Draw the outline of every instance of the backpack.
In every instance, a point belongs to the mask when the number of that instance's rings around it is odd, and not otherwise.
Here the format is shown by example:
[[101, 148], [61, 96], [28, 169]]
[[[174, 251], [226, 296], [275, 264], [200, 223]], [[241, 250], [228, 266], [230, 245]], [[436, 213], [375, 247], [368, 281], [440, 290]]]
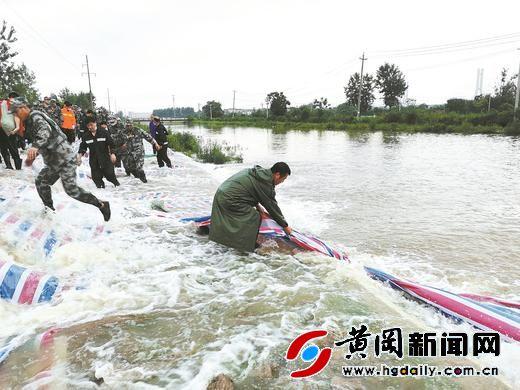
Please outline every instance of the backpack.
[[8, 100], [3, 100], [1, 101], [0, 112], [0, 116], [1, 120], [0, 125], [6, 134], [7, 135], [9, 136], [12, 131], [16, 128], [16, 126], [13, 114], [9, 112], [9, 107], [10, 105]]

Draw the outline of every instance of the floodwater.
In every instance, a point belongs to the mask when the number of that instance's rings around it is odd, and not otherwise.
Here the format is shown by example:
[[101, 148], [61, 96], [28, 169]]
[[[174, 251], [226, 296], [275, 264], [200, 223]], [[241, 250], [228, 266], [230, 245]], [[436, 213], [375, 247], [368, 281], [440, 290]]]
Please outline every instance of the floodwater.
[[[0, 347], [9, 343], [16, 346], [0, 368], [0, 388], [132, 388], [202, 389], [219, 373], [227, 374], [239, 389], [305, 389], [356, 388], [457, 389], [520, 388], [520, 346], [502, 341], [500, 356], [429, 358], [387, 355], [376, 358], [369, 343], [367, 359], [345, 359], [346, 346], [336, 348], [328, 366], [318, 375], [304, 379], [291, 379], [290, 372], [310, 365], [302, 361], [286, 362], [283, 356], [292, 340], [305, 331], [322, 328], [331, 332], [335, 341], [346, 338], [351, 327], [366, 324], [373, 335], [385, 328], [401, 327], [404, 332], [475, 332], [467, 325], [453, 323], [430, 308], [411, 301], [363, 273], [364, 264], [401, 277], [455, 292], [479, 293], [519, 301], [520, 297], [520, 138], [482, 136], [294, 131], [277, 133], [267, 129], [241, 128], [208, 129], [178, 127], [174, 129], [238, 146], [245, 162], [217, 167], [200, 163], [174, 152], [174, 170], [159, 169], [153, 157], [147, 157], [145, 167], [150, 181], [146, 185], [119, 172], [121, 187], [98, 190], [83, 174], [78, 183], [112, 204], [113, 219], [105, 226], [98, 211], [68, 198], [59, 184], [52, 189], [59, 212], [45, 215], [32, 184], [37, 166], [18, 172], [0, 171], [0, 252], [0, 258], [58, 276], [65, 288], [51, 305], [20, 306], [0, 300]], [[257, 164], [267, 167], [277, 161], [289, 162], [293, 173], [277, 190], [278, 201], [290, 225], [299, 230], [309, 232], [348, 251], [351, 264], [316, 254], [243, 254], [208, 241], [179, 218], [208, 215], [213, 194], [219, 183], [237, 170]], [[498, 367], [499, 377], [437, 378], [343, 378], [342, 365], [380, 365], [424, 364], [446, 366]], [[5, 222], [12, 215], [11, 221], [29, 220], [56, 238], [56, 245], [46, 254], [43, 242], [32, 238], [15, 223]], [[38, 335], [52, 328], [58, 329], [50, 343], [39, 342]]]

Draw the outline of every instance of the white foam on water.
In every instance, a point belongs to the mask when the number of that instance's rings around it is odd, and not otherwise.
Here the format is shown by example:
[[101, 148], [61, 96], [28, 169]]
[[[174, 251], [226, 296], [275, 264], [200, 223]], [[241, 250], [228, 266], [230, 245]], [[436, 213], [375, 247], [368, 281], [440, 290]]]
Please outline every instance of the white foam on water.
[[[43, 222], [48, 229], [55, 229], [58, 238], [70, 236], [71, 242], [62, 242], [49, 257], [35, 256], [37, 243], [23, 240], [4, 226], [0, 226], [0, 236], [7, 249], [0, 250], [0, 257], [57, 275], [64, 284], [70, 286], [53, 305], [18, 306], [0, 301], [0, 345], [7, 337], [19, 334], [30, 335], [53, 326], [68, 328], [82, 324], [96, 324], [105, 318], [130, 315], [135, 319], [161, 313], [184, 328], [177, 339], [166, 339], [153, 327], [142, 351], [151, 361], [121, 362], [118, 348], [131, 334], [124, 323], [116, 322], [117, 334], [111, 342], [88, 341], [84, 347], [92, 356], [89, 372], [113, 388], [137, 387], [144, 388], [164, 387], [193, 389], [204, 388], [214, 375], [227, 372], [237, 382], [248, 377], [257, 365], [272, 355], [281, 357], [290, 341], [302, 331], [319, 328], [338, 328], [341, 335], [346, 335], [347, 326], [364, 322], [378, 326], [382, 323], [409, 328], [473, 332], [467, 325], [455, 325], [431, 309], [403, 298], [401, 294], [368, 277], [361, 267], [367, 265], [398, 276], [457, 292], [475, 284], [453, 285], [453, 280], [426, 257], [416, 258], [400, 253], [377, 256], [350, 248], [351, 264], [312, 253], [301, 253], [295, 256], [276, 254], [246, 256], [213, 243], [195, 234], [193, 226], [179, 222], [178, 218], [206, 215], [210, 212], [212, 195], [219, 183], [244, 166], [235, 164], [222, 168], [194, 162], [181, 154], [174, 153], [174, 170], [158, 169], [151, 158], [144, 161], [149, 184], [143, 184], [138, 179], [120, 176], [122, 187], [98, 190], [88, 178], [78, 179], [80, 185], [111, 202], [113, 218], [109, 223], [103, 223], [99, 212], [91, 206], [81, 204], [67, 197], [59, 184], [53, 187], [55, 202], [65, 207], [53, 214], [42, 216], [39, 199], [32, 185], [33, 173], [30, 169], [1, 177], [0, 195], [10, 199], [9, 208], [24, 217]], [[293, 196], [297, 186], [283, 185], [277, 189], [279, 202], [288, 220], [294, 228], [317, 235], [334, 227], [334, 208], [337, 202], [327, 199], [317, 201], [301, 195]], [[518, 344], [503, 344], [503, 354], [497, 358], [479, 358], [479, 365], [498, 365], [510, 383], [518, 386]], [[56, 381], [79, 387], [93, 385], [71, 360], [66, 371], [56, 370]], [[168, 210], [160, 219], [150, 205], [157, 197], [168, 204]], [[89, 237], [84, 227], [99, 225], [112, 232]], [[5, 189], [26, 186], [17, 198]], [[279, 387], [288, 387], [292, 382], [280, 378]], [[173, 357], [164, 363], [162, 352]], [[158, 377], [161, 385], [152, 384]]]

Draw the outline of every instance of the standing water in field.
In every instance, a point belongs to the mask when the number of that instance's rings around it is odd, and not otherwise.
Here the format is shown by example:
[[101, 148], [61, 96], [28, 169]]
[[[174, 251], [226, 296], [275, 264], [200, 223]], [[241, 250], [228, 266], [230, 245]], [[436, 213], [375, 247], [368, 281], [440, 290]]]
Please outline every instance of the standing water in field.
[[[334, 330], [335, 340], [345, 339], [353, 325], [366, 324], [373, 334], [390, 327], [402, 327], [404, 332], [474, 332], [467, 324], [456, 325], [428, 307], [413, 302], [364, 274], [363, 264], [420, 283], [452, 291], [495, 296], [511, 300], [520, 300], [520, 138], [446, 135], [295, 131], [279, 133], [264, 129], [241, 128], [216, 130], [180, 127], [175, 129], [240, 146], [245, 162], [221, 166], [203, 165], [175, 152], [173, 170], [159, 169], [154, 158], [146, 158], [147, 184], [119, 173], [121, 187], [98, 190], [84, 173], [78, 183], [98, 196], [111, 202], [113, 219], [104, 225], [97, 210], [66, 197], [59, 183], [53, 189], [58, 212], [45, 215], [33, 185], [34, 173], [29, 167], [20, 172], [0, 170], [0, 258], [56, 276], [63, 287], [52, 304], [16, 305], [0, 299], [0, 346], [15, 345], [0, 367], [0, 388], [50, 383], [54, 386], [95, 388], [102, 381], [110, 388], [141, 387], [203, 389], [216, 374], [227, 373], [239, 388], [328, 388], [408, 386], [426, 388], [503, 388], [520, 386], [520, 346], [503, 342], [500, 357], [460, 358], [412, 358], [374, 357], [370, 349], [368, 360], [344, 360], [345, 349], [340, 347], [327, 368], [317, 376], [297, 381], [288, 375], [299, 366], [284, 359], [288, 345], [297, 335], [312, 329]], [[277, 161], [287, 161], [293, 175], [277, 189], [277, 199], [290, 225], [348, 250], [352, 264], [313, 253], [248, 255], [224, 248], [195, 233], [193, 226], [179, 222], [180, 218], [209, 215], [213, 194], [220, 182], [242, 168], [258, 164], [268, 167]], [[501, 375], [497, 378], [432, 379], [374, 378], [343, 379], [340, 366], [380, 364], [397, 365], [407, 364], [497, 366]], [[37, 228], [43, 234], [31, 236]]]

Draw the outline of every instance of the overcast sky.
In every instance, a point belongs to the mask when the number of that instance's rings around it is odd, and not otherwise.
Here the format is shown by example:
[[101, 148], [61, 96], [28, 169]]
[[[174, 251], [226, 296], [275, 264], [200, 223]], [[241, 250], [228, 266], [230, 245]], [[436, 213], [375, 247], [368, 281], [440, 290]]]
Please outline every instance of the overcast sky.
[[[420, 103], [442, 103], [450, 97], [472, 98], [475, 92], [477, 69], [484, 68], [484, 94], [493, 88], [501, 68], [506, 66], [513, 73], [517, 73], [520, 59], [520, 34], [490, 41], [484, 39], [520, 32], [520, 1], [395, 1], [225, 0], [158, 1], [0, 0], [0, 19], [4, 18], [17, 29], [19, 57], [36, 74], [38, 89], [45, 95], [67, 87], [76, 91], [88, 91], [87, 79], [80, 74], [87, 53], [92, 71], [97, 74], [92, 79], [93, 91], [100, 104], [107, 106], [107, 88], [110, 89], [112, 108], [142, 112], [171, 105], [174, 93], [176, 106], [196, 106], [212, 99], [222, 102], [224, 107], [231, 107], [234, 89], [238, 108], [260, 107], [268, 91], [284, 91], [293, 105], [308, 103], [317, 97], [327, 97], [334, 105], [345, 101], [343, 90], [350, 74], [359, 70], [361, 53], [365, 51], [368, 58], [364, 69], [371, 74], [385, 61], [399, 65], [409, 82], [408, 96]], [[395, 51], [471, 41], [481, 40], [470, 46], [450, 46], [431, 54], [432, 49], [406, 53], [415, 55], [397, 56]]]

